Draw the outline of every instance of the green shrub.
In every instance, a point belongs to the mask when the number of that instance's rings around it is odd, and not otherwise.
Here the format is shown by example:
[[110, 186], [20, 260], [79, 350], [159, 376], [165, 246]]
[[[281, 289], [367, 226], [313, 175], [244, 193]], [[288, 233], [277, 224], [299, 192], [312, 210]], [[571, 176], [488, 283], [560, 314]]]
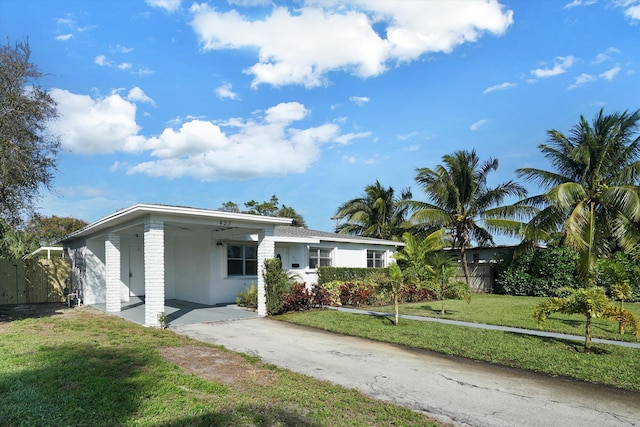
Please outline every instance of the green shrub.
[[245, 292], [240, 292], [236, 299], [236, 304], [242, 307], [252, 308], [253, 309], [257, 309], [258, 301], [258, 294], [257, 287], [253, 281], [250, 286], [246, 290]]
[[265, 260], [263, 275], [265, 281], [266, 303], [268, 315], [276, 315], [285, 312], [285, 299], [297, 281], [295, 277], [282, 270], [281, 261], [275, 258]]
[[633, 259], [632, 255], [619, 251], [613, 253], [606, 259], [599, 260], [596, 264], [596, 269], [597, 275], [596, 284], [606, 289], [608, 295], [614, 297], [613, 286], [628, 283], [631, 288], [631, 297], [627, 300], [632, 301], [640, 301], [640, 265]]
[[580, 288], [582, 284], [578, 282], [577, 276], [578, 254], [574, 251], [567, 248], [550, 247], [552, 248], [538, 249], [525, 253], [517, 257], [505, 256], [503, 260], [497, 263], [495, 268], [496, 276], [496, 293], [529, 296], [555, 296], [558, 289], [565, 287], [574, 288]]
[[386, 273], [387, 268], [359, 268], [337, 267], [332, 267], [325, 266], [317, 268], [318, 281], [318, 285], [324, 285], [325, 283], [337, 281], [348, 282], [363, 282], [369, 279], [370, 276], [380, 272]]

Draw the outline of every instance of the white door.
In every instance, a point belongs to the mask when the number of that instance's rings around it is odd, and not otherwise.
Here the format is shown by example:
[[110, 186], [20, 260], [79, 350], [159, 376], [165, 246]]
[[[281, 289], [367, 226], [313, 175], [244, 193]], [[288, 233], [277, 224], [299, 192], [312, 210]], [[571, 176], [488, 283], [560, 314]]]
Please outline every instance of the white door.
[[131, 246], [129, 249], [129, 292], [130, 296], [145, 296], [144, 264], [144, 252], [142, 247], [138, 246]]
[[282, 268], [285, 272], [286, 271], [292, 268], [291, 264], [289, 260], [288, 248], [284, 247], [280, 247], [276, 249], [276, 258], [280, 260], [281, 262]]

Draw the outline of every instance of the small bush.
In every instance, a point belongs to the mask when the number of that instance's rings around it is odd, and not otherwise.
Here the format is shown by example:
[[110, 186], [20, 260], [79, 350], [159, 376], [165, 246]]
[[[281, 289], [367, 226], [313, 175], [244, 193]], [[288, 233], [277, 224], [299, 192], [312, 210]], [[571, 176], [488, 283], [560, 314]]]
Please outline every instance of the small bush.
[[240, 292], [236, 299], [236, 304], [242, 307], [257, 309], [258, 301], [258, 293], [256, 285], [252, 282], [250, 286], [246, 290], [245, 292]]
[[427, 301], [435, 299], [435, 294], [430, 290], [426, 288], [422, 287], [417, 287], [412, 284], [405, 284], [401, 289], [399, 297], [401, 303], [406, 303], [419, 302], [423, 301]]
[[293, 286], [290, 293], [284, 298], [284, 311], [303, 311], [315, 308], [322, 308], [328, 305], [328, 293], [324, 290], [316, 285], [310, 290], [308, 288], [305, 283], [300, 283]]

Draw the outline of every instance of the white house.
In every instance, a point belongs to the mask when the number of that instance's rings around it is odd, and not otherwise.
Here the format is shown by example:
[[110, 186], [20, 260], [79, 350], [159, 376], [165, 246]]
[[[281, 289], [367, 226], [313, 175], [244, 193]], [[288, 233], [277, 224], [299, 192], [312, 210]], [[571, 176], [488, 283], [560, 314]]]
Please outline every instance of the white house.
[[147, 204], [137, 204], [101, 219], [69, 235], [62, 240], [65, 254], [72, 262], [73, 289], [79, 291], [85, 304], [106, 303], [107, 311], [116, 312], [132, 297], [145, 297], [145, 326], [158, 326], [158, 313], [163, 312], [165, 299], [176, 299], [210, 305], [234, 302], [238, 293], [254, 282], [258, 288], [258, 314], [266, 315], [266, 303], [262, 271], [265, 259], [277, 257], [282, 260], [283, 268], [298, 275], [308, 285], [317, 283], [317, 266], [358, 267], [381, 267], [387, 265], [400, 242], [349, 236], [310, 230], [291, 226], [291, 219], [261, 216], [195, 208]]

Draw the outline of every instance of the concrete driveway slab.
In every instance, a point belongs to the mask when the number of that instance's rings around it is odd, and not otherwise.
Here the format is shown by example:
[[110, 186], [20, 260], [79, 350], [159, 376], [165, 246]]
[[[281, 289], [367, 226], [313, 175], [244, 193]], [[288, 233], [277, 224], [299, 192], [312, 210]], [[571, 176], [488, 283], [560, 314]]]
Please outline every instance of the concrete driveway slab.
[[353, 337], [344, 336], [263, 318], [227, 322], [194, 324], [174, 327], [175, 331], [205, 342], [222, 345], [231, 350], [261, 357], [262, 361], [351, 388], [355, 388], [372, 397], [396, 403], [425, 413], [440, 420], [462, 426], [640, 426], [640, 394], [566, 379], [553, 377], [456, 358], [447, 357]]

